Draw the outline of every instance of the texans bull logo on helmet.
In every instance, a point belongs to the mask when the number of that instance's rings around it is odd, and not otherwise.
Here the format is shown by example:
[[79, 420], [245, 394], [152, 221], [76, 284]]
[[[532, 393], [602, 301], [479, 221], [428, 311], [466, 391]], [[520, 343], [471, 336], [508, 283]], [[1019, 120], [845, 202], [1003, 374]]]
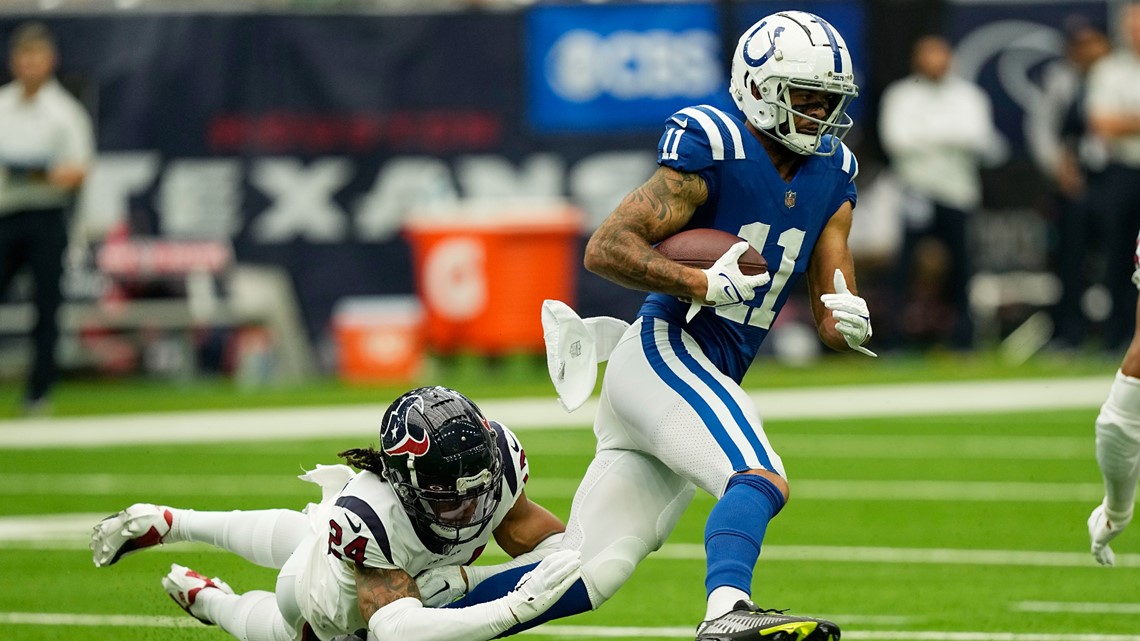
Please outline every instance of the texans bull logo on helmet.
[[381, 437], [383, 451], [389, 455], [400, 455], [404, 454], [415, 457], [422, 456], [428, 452], [430, 446], [429, 435], [421, 426], [409, 423], [407, 416], [412, 409], [422, 412], [424, 408], [424, 400], [418, 395], [405, 397], [391, 414], [387, 423], [383, 426]]

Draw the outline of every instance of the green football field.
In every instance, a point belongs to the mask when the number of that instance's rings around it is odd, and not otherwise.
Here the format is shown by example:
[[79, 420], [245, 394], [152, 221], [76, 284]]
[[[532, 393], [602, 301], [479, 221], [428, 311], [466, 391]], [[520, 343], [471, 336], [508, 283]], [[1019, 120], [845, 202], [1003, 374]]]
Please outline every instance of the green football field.
[[[1093, 452], [1092, 424], [1097, 407], [1075, 410], [872, 419], [768, 420], [767, 431], [791, 475], [793, 500], [771, 524], [754, 581], [754, 597], [763, 606], [828, 617], [841, 623], [846, 639], [939, 641], [1140, 641], [1140, 529], [1116, 540], [1117, 568], [1098, 567], [1089, 554], [1085, 519], [1102, 494]], [[202, 509], [300, 508], [316, 496], [314, 487], [293, 478], [305, 467], [333, 461], [336, 451], [368, 442], [368, 427], [361, 439], [29, 449], [0, 449], [0, 569], [0, 625], [5, 640], [225, 640], [229, 635], [188, 618], [163, 592], [158, 582], [173, 561], [224, 579], [238, 590], [273, 589], [274, 573], [201, 545], [178, 545], [148, 550], [105, 570], [93, 568], [84, 535], [99, 517], [139, 500]], [[581, 638], [688, 639], [704, 611], [702, 525], [713, 501], [699, 494], [666, 546], [643, 564], [620, 593], [597, 612], [549, 624], [527, 635]], [[532, 464], [529, 496], [566, 518], [575, 486], [591, 456], [594, 441], [588, 429], [516, 425]]]

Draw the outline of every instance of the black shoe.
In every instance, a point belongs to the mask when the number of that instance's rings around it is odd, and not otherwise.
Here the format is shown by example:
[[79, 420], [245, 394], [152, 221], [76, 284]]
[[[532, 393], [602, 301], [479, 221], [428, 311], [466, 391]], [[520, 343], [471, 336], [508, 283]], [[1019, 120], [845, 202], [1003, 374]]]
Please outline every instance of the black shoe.
[[697, 628], [696, 641], [757, 641], [757, 639], [772, 641], [837, 641], [841, 638], [839, 626], [833, 622], [816, 618], [785, 615], [782, 610], [760, 609], [750, 601], [740, 599], [733, 610], [715, 619], [702, 622]]

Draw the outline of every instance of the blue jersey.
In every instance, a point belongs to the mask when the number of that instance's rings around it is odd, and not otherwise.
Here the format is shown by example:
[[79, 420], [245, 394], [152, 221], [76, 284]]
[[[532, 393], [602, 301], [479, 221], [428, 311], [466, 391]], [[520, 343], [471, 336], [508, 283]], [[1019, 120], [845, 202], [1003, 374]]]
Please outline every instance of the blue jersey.
[[[840, 149], [831, 157], [807, 156], [790, 182], [784, 182], [761, 143], [747, 130], [742, 120], [709, 105], [684, 108], [670, 117], [658, 147], [658, 164], [700, 176], [708, 187], [708, 200], [697, 209], [687, 228], [714, 228], [738, 235], [762, 253], [769, 266], [770, 281], [748, 304], [702, 309], [685, 329], [724, 374], [739, 382], [755, 356], [795, 282], [803, 275], [822, 229], [845, 201], [856, 202], [857, 161], [848, 148], [839, 141]], [[648, 296], [639, 313], [682, 325], [689, 305], [670, 295], [653, 293]], [[838, 143], [828, 135], [821, 144], [825, 147]]]

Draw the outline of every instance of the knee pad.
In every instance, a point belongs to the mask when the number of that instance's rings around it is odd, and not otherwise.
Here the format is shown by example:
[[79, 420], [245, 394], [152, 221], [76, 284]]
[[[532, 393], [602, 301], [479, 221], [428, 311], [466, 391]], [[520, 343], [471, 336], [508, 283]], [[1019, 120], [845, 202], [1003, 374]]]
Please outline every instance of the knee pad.
[[652, 533], [646, 531], [640, 536], [627, 536], [616, 540], [583, 563], [582, 572], [594, 609], [613, 596], [622, 585], [629, 579], [637, 565], [652, 552], [660, 549], [691, 501], [696, 488], [687, 482], [685, 488], [669, 502], [659, 514]]
[[597, 609], [603, 603], [613, 596], [624, 583], [629, 579], [639, 562], [645, 558], [652, 550], [646, 542], [631, 536], [618, 539], [605, 548], [595, 553], [581, 568], [582, 577], [586, 585], [593, 609]]

